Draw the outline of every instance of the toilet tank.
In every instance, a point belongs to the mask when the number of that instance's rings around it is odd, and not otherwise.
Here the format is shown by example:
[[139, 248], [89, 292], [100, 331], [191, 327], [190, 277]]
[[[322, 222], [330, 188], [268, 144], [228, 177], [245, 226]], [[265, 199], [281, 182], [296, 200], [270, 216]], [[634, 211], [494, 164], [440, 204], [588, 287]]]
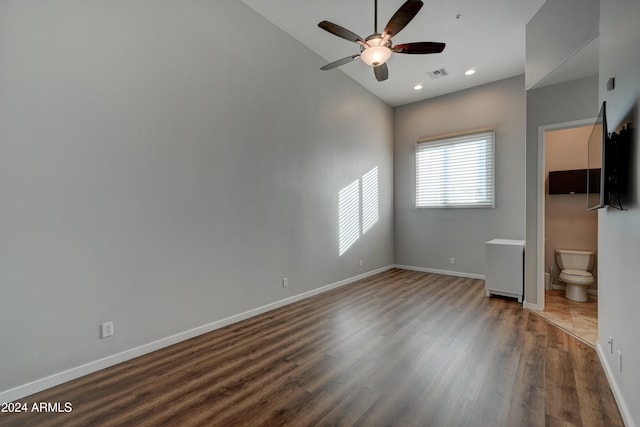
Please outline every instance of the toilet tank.
[[595, 251], [572, 250], [562, 249], [556, 249], [555, 253], [557, 264], [560, 270], [570, 269], [575, 270], [592, 271], [594, 265], [595, 255]]

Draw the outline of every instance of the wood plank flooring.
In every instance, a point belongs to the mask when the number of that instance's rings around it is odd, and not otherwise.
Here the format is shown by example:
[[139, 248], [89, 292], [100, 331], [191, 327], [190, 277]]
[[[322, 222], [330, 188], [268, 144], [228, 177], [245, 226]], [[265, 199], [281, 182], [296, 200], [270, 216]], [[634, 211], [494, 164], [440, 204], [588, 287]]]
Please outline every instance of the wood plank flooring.
[[589, 294], [587, 302], [577, 302], [569, 300], [565, 297], [565, 290], [545, 290], [545, 306], [544, 311], [539, 311], [534, 313], [595, 348], [598, 337], [598, 327], [597, 296]]
[[394, 269], [135, 359], [25, 398], [22, 402], [71, 402], [73, 410], [68, 413], [46, 413], [0, 414], [0, 426], [200, 426], [526, 426], [623, 426], [622, 422], [595, 350], [523, 309], [515, 300], [497, 297], [485, 298], [483, 281]]

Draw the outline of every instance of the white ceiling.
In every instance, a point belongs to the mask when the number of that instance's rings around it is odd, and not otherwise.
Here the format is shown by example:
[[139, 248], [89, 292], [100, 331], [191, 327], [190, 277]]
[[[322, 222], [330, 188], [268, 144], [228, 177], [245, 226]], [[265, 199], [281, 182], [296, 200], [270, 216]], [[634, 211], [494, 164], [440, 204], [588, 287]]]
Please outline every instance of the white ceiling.
[[[427, 55], [411, 55], [393, 54], [388, 63], [389, 79], [383, 82], [376, 81], [372, 69], [358, 59], [337, 69], [322, 72], [343, 72], [391, 106], [398, 106], [498, 80], [524, 73], [525, 49], [525, 25], [547, 0], [424, 0], [424, 5], [413, 21], [392, 40], [394, 44], [423, 41], [446, 42], [444, 53]], [[359, 52], [359, 45], [337, 37], [316, 26], [321, 20], [327, 20], [346, 28], [364, 38], [373, 33], [374, 1], [367, 0], [242, 0], [250, 7], [315, 52], [329, 63]], [[386, 22], [406, 0], [378, 0], [378, 32], [382, 32]], [[433, 81], [426, 73], [444, 67], [449, 75]], [[476, 74], [468, 77], [463, 73], [470, 68], [476, 68]], [[423, 90], [416, 91], [412, 88], [419, 83], [423, 84]]]

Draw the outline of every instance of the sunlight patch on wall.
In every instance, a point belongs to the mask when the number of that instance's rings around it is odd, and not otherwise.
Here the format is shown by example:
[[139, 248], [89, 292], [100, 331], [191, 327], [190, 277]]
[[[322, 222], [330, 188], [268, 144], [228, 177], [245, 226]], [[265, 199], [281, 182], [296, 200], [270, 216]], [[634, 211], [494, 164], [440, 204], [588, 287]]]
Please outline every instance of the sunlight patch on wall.
[[362, 210], [363, 214], [362, 229], [362, 233], [364, 234], [378, 222], [378, 166], [365, 174], [362, 178]]
[[377, 166], [360, 178], [338, 192], [338, 201], [339, 255], [344, 254], [357, 240], [374, 226], [379, 221], [378, 180], [378, 168]]
[[359, 232], [360, 224], [360, 212], [359, 208], [360, 190], [360, 184], [358, 179], [339, 192], [339, 255], [342, 255], [360, 236]]

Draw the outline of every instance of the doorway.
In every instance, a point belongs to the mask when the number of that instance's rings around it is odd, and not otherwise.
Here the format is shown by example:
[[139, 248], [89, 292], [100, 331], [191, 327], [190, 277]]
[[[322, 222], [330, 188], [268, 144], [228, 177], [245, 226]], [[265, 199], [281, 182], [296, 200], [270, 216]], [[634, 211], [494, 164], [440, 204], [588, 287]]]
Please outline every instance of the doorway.
[[[574, 302], [565, 298], [565, 284], [558, 278], [559, 273], [555, 257], [555, 249], [593, 250], [597, 252], [597, 211], [587, 211], [586, 194], [548, 194], [548, 175], [550, 171], [563, 171], [587, 168], [587, 142], [594, 120], [590, 119], [541, 127], [539, 131], [539, 167], [538, 204], [539, 208], [538, 247], [538, 301], [544, 301], [540, 315], [552, 323], [592, 346], [597, 343], [597, 283], [588, 289], [588, 302]], [[592, 274], [597, 278], [597, 262]]]

